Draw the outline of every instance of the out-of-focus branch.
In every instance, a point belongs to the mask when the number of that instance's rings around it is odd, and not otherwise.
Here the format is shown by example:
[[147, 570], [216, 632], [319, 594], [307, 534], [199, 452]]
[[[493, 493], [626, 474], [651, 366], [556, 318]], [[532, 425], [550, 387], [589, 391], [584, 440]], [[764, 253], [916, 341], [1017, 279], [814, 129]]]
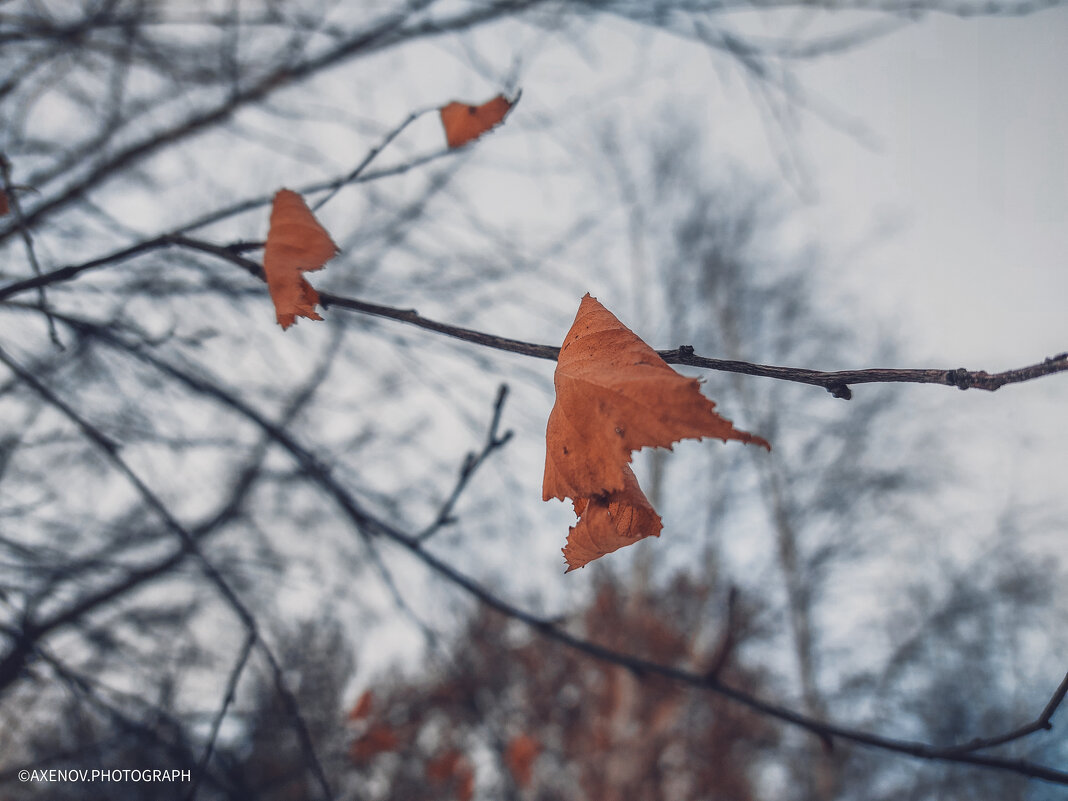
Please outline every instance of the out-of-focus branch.
[[[965, 18], [986, 16], [995, 17], [999, 16], [1008, 17], [1026, 16], [1063, 5], [1066, 0], [1003, 0], [991, 2], [971, 0], [855, 0], [849, 5], [853, 10], [880, 12], [914, 19], [928, 13], [935, 13]], [[836, 10], [842, 8], [831, 0], [816, 0], [810, 7]], [[796, 0], [774, 0], [766, 7], [796, 7]]]
[[1041, 713], [1035, 720], [1016, 729], [994, 737], [986, 738], [977, 738], [964, 745], [958, 746], [954, 750], [960, 753], [967, 753], [991, 748], [1021, 739], [1039, 731], [1047, 731], [1053, 728], [1051, 720], [1054, 714], [1061, 705], [1068, 694], [1068, 672], [1054, 692]]
[[454, 507], [472, 477], [492, 453], [506, 445], [513, 435], [511, 429], [500, 436], [498, 430], [503, 408], [508, 392], [508, 385], [502, 384], [499, 389], [494, 406], [493, 414], [483, 447], [478, 453], [469, 452], [462, 463], [456, 483], [450, 495], [440, 508], [433, 522], [416, 537], [424, 542], [444, 527], [456, 521], [452, 513]]
[[[130, 466], [122, 456], [118, 445], [85, 419], [72, 407], [43, 384], [0, 348], [0, 360], [46, 403], [67, 418], [106, 458], [129, 482], [148, 506], [156, 512], [172, 532], [178, 536], [184, 546], [200, 563], [203, 573], [216, 588], [253, 638], [271, 669], [276, 689], [290, 716], [308, 764], [319, 785], [325, 799], [332, 799], [333, 795], [329, 782], [315, 751], [308, 728], [294, 696], [285, 683], [282, 666], [261, 636], [256, 618], [205, 554], [190, 531], [177, 520], [170, 510]], [[16, 651], [27, 648], [25, 638], [16, 643]]]
[[253, 649], [256, 644], [257, 636], [256, 632], [251, 630], [246, 633], [245, 640], [229, 676], [220, 706], [213, 719], [208, 739], [201, 757], [197, 764], [192, 780], [190, 789], [186, 797], [186, 801], [194, 801], [206, 772], [224, 719], [235, 697], [238, 684]]
[[296, 460], [306, 476], [332, 498], [357, 532], [366, 538], [383, 538], [403, 547], [441, 577], [487, 606], [528, 626], [539, 634], [598, 660], [626, 668], [637, 676], [656, 675], [724, 696], [757, 712], [812, 733], [829, 742], [836, 739], [924, 760], [965, 764], [1013, 773], [1068, 786], [1068, 772], [1026, 760], [979, 754], [958, 746], [942, 746], [884, 736], [813, 718], [720, 681], [715, 677], [635, 657], [574, 635], [558, 626], [553, 620], [533, 614], [509, 602], [426, 549], [417, 536], [404, 532], [366, 510], [310, 452], [287, 432], [272, 425], [240, 399], [217, 384], [208, 382], [124, 341], [105, 328], [82, 321], [81, 330], [174, 378], [196, 392], [209, 395], [255, 422]]
[[[298, 187], [296, 191], [303, 195], [336, 188], [340, 179], [343, 185], [350, 183], [364, 183], [403, 174], [417, 168], [457, 153], [457, 151], [444, 148], [437, 151], [413, 158], [400, 164], [367, 172], [357, 173], [352, 178], [336, 179], [316, 182]], [[200, 216], [172, 232], [175, 235], [183, 234], [257, 208], [263, 208], [271, 205], [274, 195], [263, 195], [244, 200]], [[238, 250], [262, 248], [263, 242], [233, 244], [228, 247]]]
[[[192, 755], [181, 738], [175, 741], [161, 736], [160, 727], [146, 724], [125, 712], [119, 705], [108, 700], [105, 695], [119, 695], [123, 700], [137, 704], [157, 722], [164, 722], [172, 732], [183, 732], [183, 726], [164, 709], [134, 695], [119, 692], [102, 684], [96, 677], [72, 669], [46, 648], [37, 648], [37, 657], [51, 669], [75, 694], [97, 710], [114, 721], [124, 730], [134, 734], [142, 741], [156, 743], [179, 765], [192, 764]], [[87, 747], [50, 754], [33, 762], [15, 765], [0, 773], [0, 783], [14, 780], [21, 770], [44, 766], [56, 761], [79, 759], [98, 754], [95, 749], [100, 742]], [[210, 775], [204, 776], [216, 789], [222, 786], [217, 777]]]
[[[499, 18], [503, 15], [519, 13], [539, 4], [545, 0], [499, 0], [464, 9], [444, 18], [412, 22], [418, 11], [432, 4], [434, 0], [408, 0], [398, 12], [392, 13], [323, 52], [292, 64], [283, 64], [248, 87], [228, 95], [226, 99], [169, 127], [154, 132], [108, 157], [55, 195], [38, 204], [25, 215], [25, 224], [32, 227], [120, 173], [167, 147], [190, 138], [229, 120], [240, 110], [264, 99], [282, 87], [296, 84], [330, 68], [358, 56], [368, 55], [405, 42], [472, 29]], [[4, 241], [18, 229], [12, 225], [0, 227], [0, 242]]]
[[[4, 154], [0, 152], [0, 177], [2, 177], [2, 190], [13, 214], [15, 224], [23, 240], [28, 260], [36, 277], [41, 278], [42, 272], [33, 242], [16, 190], [12, 180], [10, 163]], [[47, 321], [50, 339], [60, 350], [65, 349], [57, 334], [54, 321], [50, 315], [44, 285], [38, 286], [38, 300], [41, 310]]]
[[[191, 554], [185, 543], [157, 561], [130, 571], [116, 582], [79, 599], [43, 620], [26, 620], [20, 632], [8, 632], [8, 636], [17, 641], [17, 645], [0, 659], [0, 694], [18, 676], [37, 642], [50, 634], [73, 624], [95, 611], [171, 573]], [[261, 470], [262, 461], [267, 449], [265, 440], [258, 446], [254, 456], [238, 477], [226, 503], [206, 521], [191, 530], [194, 539], [199, 542], [214, 534], [238, 515]]]
[[84, 272], [120, 264], [133, 257], [169, 246], [173, 243], [169, 236], [164, 235], [142, 241], [133, 245], [89, 261], [68, 265], [34, 277], [11, 283], [0, 289], [0, 301], [25, 291], [39, 288], [71, 280]]
[[326, 187], [329, 191], [313, 205], [312, 210], [317, 211], [338, 193], [342, 187], [349, 183], [355, 182], [375, 158], [398, 136], [412, 123], [424, 114], [437, 109], [432, 107], [415, 111], [411, 113], [398, 125], [388, 132], [381, 142], [372, 148], [352, 171], [346, 175], [335, 180]]

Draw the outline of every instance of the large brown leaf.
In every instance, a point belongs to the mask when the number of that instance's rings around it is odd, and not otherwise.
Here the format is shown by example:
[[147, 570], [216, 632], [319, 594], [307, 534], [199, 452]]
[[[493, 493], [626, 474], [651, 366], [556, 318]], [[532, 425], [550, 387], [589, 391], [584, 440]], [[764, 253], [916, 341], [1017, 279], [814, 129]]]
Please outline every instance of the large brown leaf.
[[561, 348], [555, 373], [556, 401], [548, 420], [543, 500], [588, 497], [624, 488], [624, 465], [631, 461], [632, 451], [648, 446], [671, 448], [673, 443], [684, 438], [716, 437], [723, 440], [734, 439], [770, 447], [764, 439], [739, 430], [714, 411], [715, 404], [701, 394], [698, 381], [679, 374], [588, 293], [582, 300], [576, 319]]
[[660, 533], [660, 520], [640, 490], [628, 466], [634, 451], [647, 446], [670, 448], [680, 439], [710, 437], [758, 444], [771, 449], [764, 439], [738, 429], [714, 411], [715, 405], [701, 393], [698, 380], [678, 374], [593, 297], [584, 295], [577, 316], [561, 347], [554, 377], [556, 400], [547, 424], [543, 500], [572, 498], [582, 519], [572, 532], [565, 550], [570, 570], [642, 538]]

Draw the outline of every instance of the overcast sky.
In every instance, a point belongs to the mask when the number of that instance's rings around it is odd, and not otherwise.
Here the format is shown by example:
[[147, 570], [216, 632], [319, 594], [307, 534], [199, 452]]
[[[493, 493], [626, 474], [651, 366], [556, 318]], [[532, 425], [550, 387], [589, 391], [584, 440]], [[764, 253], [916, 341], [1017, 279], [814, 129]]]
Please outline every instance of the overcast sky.
[[1068, 349], [1068, 327], [1064, 302], [1068, 294], [1068, 154], [1068, 109], [1062, 84], [1068, 72], [1068, 9], [1061, 8], [1020, 19], [960, 19], [935, 17], [854, 52], [801, 71], [811, 86], [867, 123], [882, 142], [875, 151], [853, 146], [826, 131], [805, 137], [819, 169], [823, 231], [834, 237], [835, 220], [848, 221], [846, 237], [889, 224], [891, 233], [843, 270], [863, 295], [882, 298], [903, 311], [910, 353], [993, 370], [1018, 366]]
[[[881, 146], [871, 151], [811, 125], [805, 140], [819, 171], [820, 199], [813, 211], [824, 237], [847, 247], [850, 240], [863, 245], [867, 231], [872, 244], [831, 266], [855, 292], [895, 319], [896, 333], [904, 340], [904, 366], [957, 366], [994, 371], [1023, 366], [1068, 350], [1068, 153], [1068, 108], [1062, 83], [1068, 71], [1068, 9], [1062, 8], [1020, 19], [962, 20], [937, 16], [871, 45], [802, 71], [811, 85], [839, 107], [854, 111], [877, 135]], [[971, 470], [969, 508], [981, 508], [990, 502], [1024, 502], [1062, 510], [1068, 447], [1068, 377], [1060, 375], [1029, 386], [1007, 387], [994, 394], [971, 393], [921, 398], [941, 402], [941, 414]], [[1064, 538], [1062, 529], [1047, 536]]]

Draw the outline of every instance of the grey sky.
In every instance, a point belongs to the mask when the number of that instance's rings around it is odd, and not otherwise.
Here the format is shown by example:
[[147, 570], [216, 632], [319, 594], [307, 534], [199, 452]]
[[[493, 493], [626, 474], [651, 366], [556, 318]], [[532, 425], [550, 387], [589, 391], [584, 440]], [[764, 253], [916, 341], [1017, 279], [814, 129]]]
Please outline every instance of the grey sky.
[[828, 133], [805, 137], [819, 171], [824, 231], [833, 233], [835, 219], [854, 235], [888, 221], [901, 226], [845, 267], [846, 276], [863, 296], [884, 299], [903, 311], [914, 357], [956, 360], [976, 368], [1003, 369], [1055, 354], [1068, 345], [1063, 299], [1068, 295], [1068, 155], [1068, 109], [1061, 84], [1068, 71], [1068, 9], [1061, 8], [1022, 19], [977, 19], [933, 18], [872, 45], [802, 71], [814, 89], [866, 122], [882, 140], [878, 151], [866, 151]]

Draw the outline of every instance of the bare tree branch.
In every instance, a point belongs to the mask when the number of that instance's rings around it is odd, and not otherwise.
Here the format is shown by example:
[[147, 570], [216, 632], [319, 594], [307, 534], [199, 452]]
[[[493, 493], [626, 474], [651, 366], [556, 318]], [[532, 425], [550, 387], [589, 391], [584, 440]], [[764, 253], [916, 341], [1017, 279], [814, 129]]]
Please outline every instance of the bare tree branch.
[[553, 620], [533, 614], [507, 601], [426, 549], [417, 536], [406, 533], [370, 513], [314, 458], [313, 454], [284, 431], [272, 425], [237, 397], [218, 385], [208, 383], [146, 352], [133, 349], [105, 329], [81, 321], [77, 327], [135, 358], [153, 366], [197, 392], [207, 394], [256, 423], [297, 461], [308, 478], [317, 484], [332, 498], [362, 537], [381, 537], [403, 547], [436, 573], [483, 604], [526, 625], [539, 634], [598, 660], [626, 668], [637, 676], [656, 675], [727, 697], [757, 712], [812, 733], [830, 742], [836, 739], [924, 760], [965, 764], [1013, 773], [1057, 784], [1068, 785], [1068, 772], [1026, 760], [992, 756], [961, 750], [961, 746], [942, 746], [884, 736], [810, 717], [719, 681], [713, 676], [700, 674], [628, 655], [576, 636], [558, 626]]
[[[918, 383], [994, 391], [1002, 387], [1068, 371], [1068, 352], [1061, 353], [1034, 364], [996, 373], [978, 370], [934, 368], [924, 369], [877, 368], [827, 372], [803, 368], [768, 365], [742, 361], [718, 359], [695, 354], [692, 346], [683, 345], [672, 349], [656, 351], [668, 363], [812, 385], [824, 388], [835, 397], [847, 400], [852, 397], [851, 384], [878, 383]], [[556, 360], [559, 350], [557, 346], [536, 344], [436, 321], [422, 316], [415, 309], [401, 309], [320, 291], [321, 304], [325, 308], [332, 306], [401, 322], [484, 347], [541, 359]], [[60, 281], [70, 280], [85, 271], [113, 265], [150, 251], [169, 246], [178, 246], [212, 254], [233, 263], [263, 280], [262, 266], [229, 248], [183, 236], [164, 235], [94, 260], [61, 268], [41, 276], [14, 282], [0, 289], [0, 302], [16, 294]]]
[[[325, 799], [331, 799], [333, 795], [329, 782], [317, 756], [306, 724], [295, 699], [285, 683], [282, 667], [260, 634], [256, 618], [207, 557], [192, 534], [174, 516], [168, 508], [121, 456], [119, 446], [90, 423], [0, 348], [0, 360], [43, 400], [70, 420], [88, 440], [92, 442], [130, 483], [144, 500], [163, 520], [169, 529], [178, 536], [187, 550], [198, 560], [205, 575], [215, 586], [256, 642], [271, 669], [277, 690], [290, 715], [307, 762], [318, 782]], [[23, 636], [16, 645], [16, 651], [22, 649], [27, 642]]]
[[1068, 692], [1068, 672], [1063, 679], [1038, 717], [1031, 722], [1011, 731], [990, 738], [978, 738], [967, 743], [951, 749], [961, 753], [967, 753], [991, 748], [1024, 738], [1039, 731], [1047, 731], [1053, 728], [1051, 720], [1054, 714], [1063, 702]]
[[[2, 177], [2, 190], [6, 197], [14, 216], [14, 220], [25, 246], [26, 253], [34, 274], [38, 278], [42, 277], [42, 272], [22, 207], [12, 180], [10, 163], [4, 154], [0, 152], [0, 177]], [[44, 285], [39, 285], [38, 290], [38, 301], [42, 312], [47, 320], [49, 335], [54, 345], [62, 351], [64, 347], [57, 334], [54, 321], [50, 315]]]
[[[54, 196], [38, 204], [25, 214], [25, 225], [32, 228], [53, 213], [66, 207], [122, 171], [135, 165], [164, 148], [182, 141], [229, 120], [241, 109], [264, 99], [282, 87], [296, 84], [322, 71], [359, 55], [369, 55], [406, 41], [437, 36], [477, 27], [498, 18], [504, 13], [516, 13], [539, 4], [545, 0], [498, 0], [463, 10], [443, 19], [406, 24], [415, 12], [432, 4], [435, 0], [408, 0], [400, 9], [320, 54], [295, 63], [282, 65], [254, 83], [208, 109], [192, 115], [170, 127], [158, 130], [106, 158]], [[18, 230], [15, 225], [0, 227], [0, 243]]]

